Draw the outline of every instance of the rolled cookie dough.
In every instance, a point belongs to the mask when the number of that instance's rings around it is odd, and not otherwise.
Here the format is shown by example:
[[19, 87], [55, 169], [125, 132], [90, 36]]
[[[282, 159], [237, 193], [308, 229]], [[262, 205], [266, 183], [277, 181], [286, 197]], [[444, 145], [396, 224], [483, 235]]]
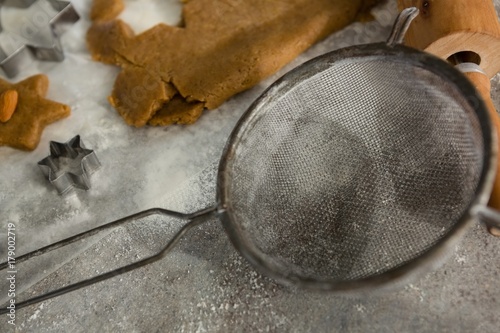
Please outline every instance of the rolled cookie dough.
[[[126, 23], [116, 18], [116, 6], [112, 6], [114, 13], [101, 13], [96, 16], [108, 18], [95, 20], [87, 35], [88, 47], [94, 59], [121, 67], [123, 71], [117, 78], [109, 100], [128, 124], [139, 127], [146, 125], [190, 124], [197, 120], [203, 108], [213, 109], [235, 94], [250, 88], [277, 71], [313, 44], [333, 32], [347, 26], [378, 1], [348, 0], [190, 0], [183, 5], [183, 25], [177, 27], [159, 24], [137, 36]], [[94, 0], [96, 5], [105, 0]]]

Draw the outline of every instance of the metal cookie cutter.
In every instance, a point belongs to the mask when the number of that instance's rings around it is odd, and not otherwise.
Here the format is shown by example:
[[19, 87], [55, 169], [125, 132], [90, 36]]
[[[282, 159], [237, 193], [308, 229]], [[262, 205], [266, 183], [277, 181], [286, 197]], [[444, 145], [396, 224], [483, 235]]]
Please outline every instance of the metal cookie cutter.
[[[0, 0], [0, 67], [8, 77], [14, 77], [27, 65], [32, 62], [33, 58], [46, 61], [64, 61], [64, 53], [60, 41], [60, 36], [74, 23], [78, 21], [80, 17], [70, 2], [54, 0]], [[15, 17], [2, 15], [3, 7], [11, 7], [22, 8]]]
[[81, 140], [79, 134], [66, 143], [61, 143], [53, 141], [50, 142], [50, 156], [37, 163], [47, 178], [56, 188], [60, 195], [66, 194], [75, 188], [86, 190], [90, 190], [90, 175], [99, 169], [101, 165], [94, 151], [86, 148]]

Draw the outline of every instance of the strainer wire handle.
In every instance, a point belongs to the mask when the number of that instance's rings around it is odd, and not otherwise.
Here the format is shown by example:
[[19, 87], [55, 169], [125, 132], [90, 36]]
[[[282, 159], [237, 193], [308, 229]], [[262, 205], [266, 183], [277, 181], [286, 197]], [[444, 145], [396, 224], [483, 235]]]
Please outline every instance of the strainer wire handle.
[[[154, 215], [160, 215], [173, 217], [188, 221], [172, 238], [161, 251], [154, 255], [111, 271], [46, 293], [15, 304], [17, 309], [21, 308], [74, 291], [128, 272], [155, 262], [165, 257], [175, 246], [188, 231], [200, 225], [209, 220], [208, 217], [218, 211], [214, 206], [191, 214], [185, 214], [164, 209], [159, 208], [149, 209], [115, 221], [79, 234], [16, 258], [16, 265], [37, 256], [50, 252], [78, 241], [92, 236], [103, 231], [119, 227], [142, 218]], [[0, 309], [0, 314], [8, 313], [9, 309], [4, 306]], [[0, 264], [0, 270], [5, 270], [8, 266], [8, 262]]]

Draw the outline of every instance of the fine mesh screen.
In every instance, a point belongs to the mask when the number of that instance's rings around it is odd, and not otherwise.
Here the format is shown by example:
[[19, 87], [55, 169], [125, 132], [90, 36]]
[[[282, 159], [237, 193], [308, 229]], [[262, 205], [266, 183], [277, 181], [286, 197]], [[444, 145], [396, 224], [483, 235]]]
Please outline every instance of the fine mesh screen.
[[251, 131], [244, 131], [238, 142], [235, 156], [228, 165], [227, 198], [232, 221], [242, 240], [262, 259], [277, 266], [282, 275], [294, 274], [304, 278], [346, 280], [353, 280], [379, 274], [415, 259], [441, 239], [462, 216], [474, 198], [483, 165], [483, 145], [480, 127], [473, 110], [454, 86], [431, 72], [419, 67], [389, 58], [366, 57], [340, 61], [310, 78], [302, 79], [288, 92], [269, 101], [259, 109], [252, 120]]

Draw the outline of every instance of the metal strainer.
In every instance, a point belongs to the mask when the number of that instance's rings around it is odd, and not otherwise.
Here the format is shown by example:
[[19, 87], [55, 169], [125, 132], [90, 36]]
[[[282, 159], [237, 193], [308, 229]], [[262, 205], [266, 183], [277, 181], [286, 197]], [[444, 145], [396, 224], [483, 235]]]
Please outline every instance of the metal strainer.
[[153, 214], [172, 215], [190, 221], [159, 254], [125, 267], [18, 304], [18, 308], [124, 273], [162, 258], [187, 230], [205, 221], [208, 214], [218, 214], [235, 248], [260, 271], [284, 283], [323, 290], [348, 291], [391, 284], [419, 271], [428, 269], [459, 240], [479, 208], [487, 204], [495, 169], [496, 149], [493, 130], [485, 106], [474, 88], [462, 74], [440, 59], [399, 44], [407, 27], [417, 12], [415, 8], [402, 12], [388, 43], [352, 47], [326, 54], [307, 63], [287, 74], [270, 87], [246, 112], [230, 137], [220, 163], [217, 206], [191, 215], [187, 215], [161, 209], [149, 210], [76, 236], [17, 259], [18, 262], [46, 252], [109, 228]]

